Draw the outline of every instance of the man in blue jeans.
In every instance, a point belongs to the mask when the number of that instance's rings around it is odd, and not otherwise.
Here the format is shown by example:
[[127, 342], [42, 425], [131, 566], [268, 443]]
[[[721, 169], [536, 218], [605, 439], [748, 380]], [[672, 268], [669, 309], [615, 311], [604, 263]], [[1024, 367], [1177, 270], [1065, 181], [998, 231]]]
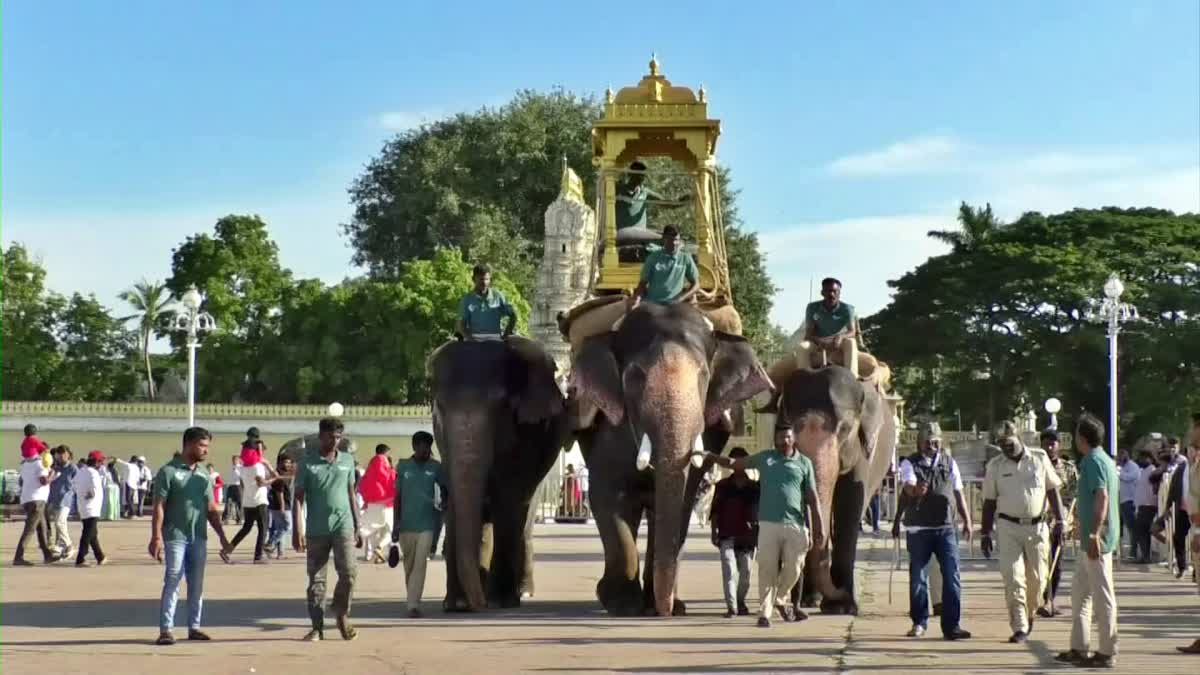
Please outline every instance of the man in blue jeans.
[[941, 449], [941, 433], [937, 423], [927, 422], [921, 425], [918, 435], [919, 452], [903, 460], [900, 466], [904, 519], [910, 562], [910, 616], [914, 625], [906, 635], [919, 638], [926, 632], [929, 613], [927, 566], [932, 556], [937, 558], [943, 580], [941, 626], [944, 638], [948, 640], [968, 639], [972, 636], [959, 625], [961, 613], [961, 586], [958, 562], [958, 541], [954, 525], [954, 512], [956, 508], [962, 521], [962, 534], [969, 542], [971, 535], [971, 516], [964, 497], [961, 476], [955, 460]]
[[218, 535], [222, 550], [229, 544], [222, 526], [220, 508], [215, 500], [213, 475], [204, 467], [212, 434], [203, 428], [193, 427], [184, 431], [182, 454], [160, 469], [153, 482], [153, 504], [152, 534], [148, 549], [154, 560], [165, 561], [164, 584], [160, 602], [160, 634], [155, 644], [170, 645], [176, 643], [172, 632], [180, 579], [187, 579], [188, 627], [188, 640], [208, 641], [210, 637], [200, 630], [203, 595], [203, 582], [207, 552], [207, 522]]

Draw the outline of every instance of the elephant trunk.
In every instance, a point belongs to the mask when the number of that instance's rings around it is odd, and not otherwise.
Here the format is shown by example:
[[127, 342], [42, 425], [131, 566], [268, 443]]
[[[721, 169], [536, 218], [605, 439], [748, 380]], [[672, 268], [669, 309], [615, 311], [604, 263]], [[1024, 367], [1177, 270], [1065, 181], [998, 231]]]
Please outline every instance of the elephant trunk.
[[468, 608], [473, 611], [485, 609], [487, 604], [481, 573], [480, 554], [483, 537], [483, 505], [488, 475], [491, 468], [492, 456], [489, 445], [492, 438], [492, 431], [483, 415], [454, 421], [447, 427], [453, 430], [453, 450], [449, 469], [450, 477], [450, 516], [454, 525], [455, 567]]
[[824, 540], [820, 547], [813, 546], [807, 556], [806, 567], [814, 588], [822, 595], [823, 601], [841, 602], [848, 598], [848, 594], [834, 583], [832, 576], [832, 544], [834, 527], [833, 518], [833, 502], [835, 490], [841, 471], [839, 434], [829, 429], [837, 424], [825, 415], [811, 413], [792, 418], [793, 427], [800, 430], [798, 449], [812, 461], [818, 498], [824, 522]]

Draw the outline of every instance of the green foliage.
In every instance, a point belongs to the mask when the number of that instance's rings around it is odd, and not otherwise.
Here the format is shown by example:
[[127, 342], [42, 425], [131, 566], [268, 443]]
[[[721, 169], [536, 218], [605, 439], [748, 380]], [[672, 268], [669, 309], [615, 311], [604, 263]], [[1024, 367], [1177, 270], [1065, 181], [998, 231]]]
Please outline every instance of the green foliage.
[[62, 311], [58, 327], [58, 335], [63, 358], [52, 379], [50, 398], [66, 400], [97, 401], [117, 400], [128, 397], [135, 389], [138, 378], [132, 357], [137, 350], [134, 335], [123, 327], [124, 321], [113, 317], [92, 295], [84, 296], [76, 292]]
[[133, 307], [135, 314], [121, 318], [122, 322], [136, 319], [138, 323], [138, 341], [144, 363], [147, 388], [147, 397], [151, 400], [156, 399], [156, 385], [153, 374], [153, 368], [150, 351], [151, 344], [154, 337], [163, 333], [164, 323], [170, 320], [174, 313], [172, 309], [174, 301], [164, 283], [152, 282], [143, 279], [121, 293], [119, 297]]
[[897, 389], [910, 399], [909, 410], [930, 410], [948, 421], [961, 408], [964, 424], [985, 426], [1031, 408], [1040, 412], [1043, 399], [1054, 395], [1065, 402], [1064, 416], [1084, 408], [1105, 416], [1107, 411], [1107, 344], [1104, 328], [1093, 320], [1107, 274], [1117, 272], [1128, 289], [1122, 300], [1138, 306], [1143, 320], [1126, 326], [1121, 338], [1120, 391], [1124, 434], [1183, 429], [1188, 412], [1200, 408], [1200, 361], [1195, 350], [1200, 338], [1200, 217], [1159, 210], [1110, 208], [1101, 210], [1076, 210], [1052, 216], [1031, 213], [943, 256], [934, 257], [890, 285], [896, 290], [893, 303], [864, 323], [876, 354], [898, 368]]

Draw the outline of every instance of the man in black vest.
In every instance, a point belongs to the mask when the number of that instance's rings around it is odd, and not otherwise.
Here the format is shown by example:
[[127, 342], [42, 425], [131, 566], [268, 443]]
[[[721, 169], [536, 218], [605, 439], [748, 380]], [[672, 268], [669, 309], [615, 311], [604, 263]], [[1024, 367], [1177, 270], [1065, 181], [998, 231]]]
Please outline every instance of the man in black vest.
[[908, 637], [921, 637], [926, 632], [929, 613], [927, 565], [932, 557], [936, 557], [943, 579], [941, 626], [944, 638], [948, 640], [968, 639], [972, 636], [959, 625], [961, 613], [961, 585], [958, 562], [958, 541], [954, 525], [954, 512], [956, 508], [962, 521], [962, 534], [969, 542], [971, 535], [971, 516], [964, 497], [960, 472], [954, 459], [941, 450], [941, 432], [936, 422], [926, 422], [921, 425], [918, 434], [919, 452], [903, 460], [900, 466], [904, 519], [910, 563], [910, 614], [913, 624]]

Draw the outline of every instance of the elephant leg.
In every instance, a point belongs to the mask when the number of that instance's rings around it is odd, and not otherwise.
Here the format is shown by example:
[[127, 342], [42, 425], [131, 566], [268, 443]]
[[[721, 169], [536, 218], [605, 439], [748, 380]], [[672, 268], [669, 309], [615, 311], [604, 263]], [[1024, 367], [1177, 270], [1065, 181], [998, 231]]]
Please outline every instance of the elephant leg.
[[641, 504], [624, 495], [619, 497], [608, 490], [596, 490], [593, 482], [592, 498], [593, 512], [605, 552], [605, 567], [603, 575], [597, 584], [597, 596], [603, 607], [611, 614], [618, 616], [635, 616], [641, 614], [643, 603], [642, 589], [638, 577], [639, 561], [637, 547], [637, 536], [643, 509]]
[[520, 607], [520, 586], [525, 557], [524, 546], [525, 519], [523, 515], [528, 513], [528, 504], [513, 503], [496, 510], [493, 526], [493, 547], [492, 563], [488, 579], [488, 597], [489, 605], [504, 608]]
[[469, 611], [469, 608], [464, 590], [459, 576], [457, 563], [459, 554], [456, 533], [455, 505], [452, 501], [444, 519], [444, 560], [446, 567], [446, 594], [443, 604], [444, 611], [451, 612]]
[[833, 532], [830, 568], [831, 579], [835, 587], [845, 592], [841, 601], [823, 601], [821, 609], [824, 613], [857, 614], [857, 606], [854, 575], [855, 571], [856, 549], [860, 532], [860, 520], [865, 497], [865, 486], [857, 471], [852, 471], [839, 477], [835, 489], [832, 506]]

